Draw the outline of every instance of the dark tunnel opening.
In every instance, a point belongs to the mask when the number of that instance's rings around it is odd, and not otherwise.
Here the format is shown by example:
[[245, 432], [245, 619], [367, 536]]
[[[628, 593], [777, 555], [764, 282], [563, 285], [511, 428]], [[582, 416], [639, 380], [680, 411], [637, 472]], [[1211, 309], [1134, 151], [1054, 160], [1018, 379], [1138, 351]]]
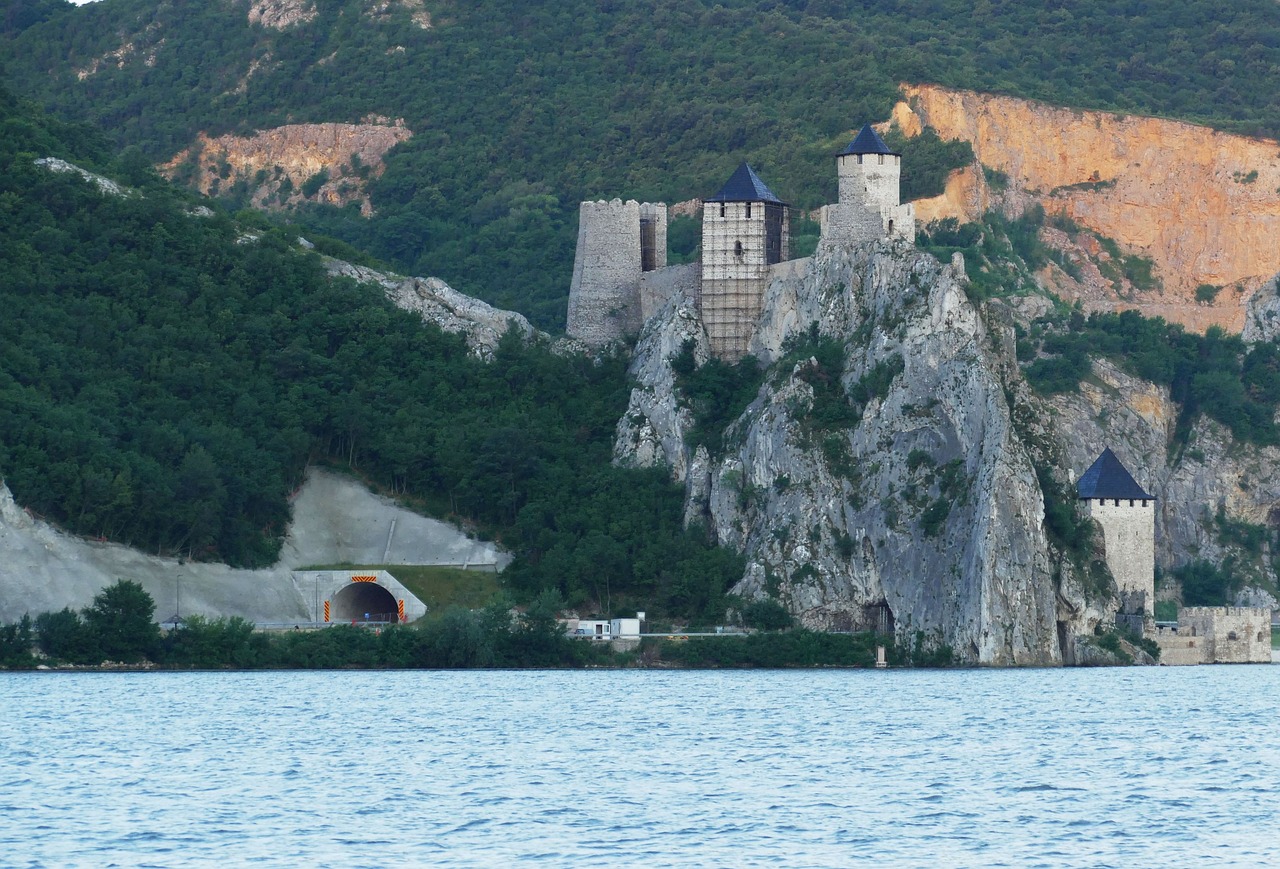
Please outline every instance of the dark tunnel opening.
[[336, 622], [363, 621], [389, 621], [393, 622], [398, 620], [398, 603], [392, 594], [385, 588], [373, 582], [354, 582], [339, 591], [332, 599], [332, 620]]

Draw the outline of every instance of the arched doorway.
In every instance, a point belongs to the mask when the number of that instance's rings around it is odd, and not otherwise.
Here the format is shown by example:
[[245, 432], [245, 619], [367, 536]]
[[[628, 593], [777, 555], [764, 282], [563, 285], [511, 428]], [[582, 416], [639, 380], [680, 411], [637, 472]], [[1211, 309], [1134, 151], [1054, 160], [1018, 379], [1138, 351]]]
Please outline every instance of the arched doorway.
[[398, 621], [398, 602], [390, 591], [375, 582], [352, 582], [339, 590], [333, 597], [331, 617], [334, 622], [366, 621], [391, 622]]

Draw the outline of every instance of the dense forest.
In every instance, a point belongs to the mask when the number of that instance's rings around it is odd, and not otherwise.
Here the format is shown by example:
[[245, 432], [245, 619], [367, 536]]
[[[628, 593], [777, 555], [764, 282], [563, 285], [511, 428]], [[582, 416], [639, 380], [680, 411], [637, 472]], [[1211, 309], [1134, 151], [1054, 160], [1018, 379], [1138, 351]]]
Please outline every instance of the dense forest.
[[[510, 333], [487, 364], [469, 353], [463, 341], [395, 308], [375, 289], [325, 277], [318, 255], [301, 249], [280, 229], [252, 228], [162, 181], [134, 151], [117, 156], [89, 129], [52, 120], [0, 89], [0, 406], [0, 473], [23, 506], [80, 534], [107, 537], [151, 551], [251, 566], [274, 562], [289, 515], [287, 500], [310, 462], [336, 462], [407, 498], [488, 529], [519, 554], [507, 583], [522, 598], [553, 588], [574, 606], [589, 599], [614, 609], [644, 601], [651, 610], [689, 615], [723, 609], [722, 594], [743, 569], [737, 555], [707, 546], [704, 534], [682, 530], [682, 492], [661, 473], [615, 469], [609, 461], [614, 424], [625, 409], [628, 389], [623, 358], [566, 357]], [[122, 195], [103, 194], [93, 182], [36, 165], [37, 155], [61, 157], [103, 170], [131, 185]]]
[[[584, 2], [427, 1], [432, 26], [423, 29], [401, 3], [370, 4], [361, 0], [314, 0], [315, 18], [280, 31], [249, 23], [247, 1], [209, 4], [119, 0], [74, 7], [58, 0], [10, 0], [0, 21], [0, 54], [16, 88], [65, 118], [97, 122], [117, 146], [139, 146], [150, 159], [169, 158], [204, 131], [214, 134], [311, 121], [358, 121], [369, 113], [402, 118], [416, 136], [392, 153], [385, 175], [372, 187], [377, 216], [365, 221], [343, 210], [317, 208], [302, 216], [312, 227], [354, 243], [407, 273], [439, 276], [463, 291], [526, 313], [542, 328], [561, 329], [572, 260], [577, 201], [606, 195], [676, 201], [712, 194], [742, 158], [749, 159], [778, 194], [804, 209], [835, 198], [831, 155], [862, 122], [887, 118], [899, 81], [931, 82], [1047, 100], [1057, 104], [1180, 117], [1246, 133], [1280, 133], [1280, 25], [1272, 0], [1228, 3], [1118, 0], [1011, 2], [820, 0], [656, 0], [650, 3]], [[912, 155], [913, 144], [904, 156], [906, 197], [928, 192], [931, 154]]]

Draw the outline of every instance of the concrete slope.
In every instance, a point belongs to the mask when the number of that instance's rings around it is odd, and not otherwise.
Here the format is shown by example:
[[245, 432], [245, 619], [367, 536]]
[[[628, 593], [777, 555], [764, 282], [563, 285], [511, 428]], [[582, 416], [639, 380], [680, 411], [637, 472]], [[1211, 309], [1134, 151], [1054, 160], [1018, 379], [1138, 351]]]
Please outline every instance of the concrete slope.
[[[414, 514], [374, 494], [354, 480], [314, 469], [294, 502], [294, 520], [278, 565], [264, 570], [237, 570], [221, 564], [193, 563], [180, 565], [174, 559], [156, 557], [122, 545], [90, 541], [67, 534], [33, 517], [15, 503], [8, 489], [0, 482], [0, 622], [12, 621], [27, 613], [85, 607], [100, 589], [120, 578], [139, 581], [157, 602], [157, 619], [166, 621], [176, 611], [181, 584], [181, 615], [240, 616], [254, 621], [279, 622], [311, 620], [311, 588], [301, 589], [292, 571], [301, 566], [339, 562], [366, 563], [495, 563], [501, 569], [511, 558], [491, 544], [471, 540], [452, 526]], [[393, 519], [396, 527], [387, 561], [382, 561]]]

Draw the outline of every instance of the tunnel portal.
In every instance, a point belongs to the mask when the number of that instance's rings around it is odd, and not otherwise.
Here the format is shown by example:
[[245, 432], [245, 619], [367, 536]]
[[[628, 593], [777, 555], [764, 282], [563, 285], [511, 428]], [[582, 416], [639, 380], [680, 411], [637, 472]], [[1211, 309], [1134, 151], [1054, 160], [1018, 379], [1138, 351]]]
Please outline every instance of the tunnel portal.
[[365, 621], [394, 622], [398, 621], [398, 603], [390, 591], [375, 582], [363, 581], [351, 583], [340, 590], [333, 598], [332, 618], [334, 622]]

